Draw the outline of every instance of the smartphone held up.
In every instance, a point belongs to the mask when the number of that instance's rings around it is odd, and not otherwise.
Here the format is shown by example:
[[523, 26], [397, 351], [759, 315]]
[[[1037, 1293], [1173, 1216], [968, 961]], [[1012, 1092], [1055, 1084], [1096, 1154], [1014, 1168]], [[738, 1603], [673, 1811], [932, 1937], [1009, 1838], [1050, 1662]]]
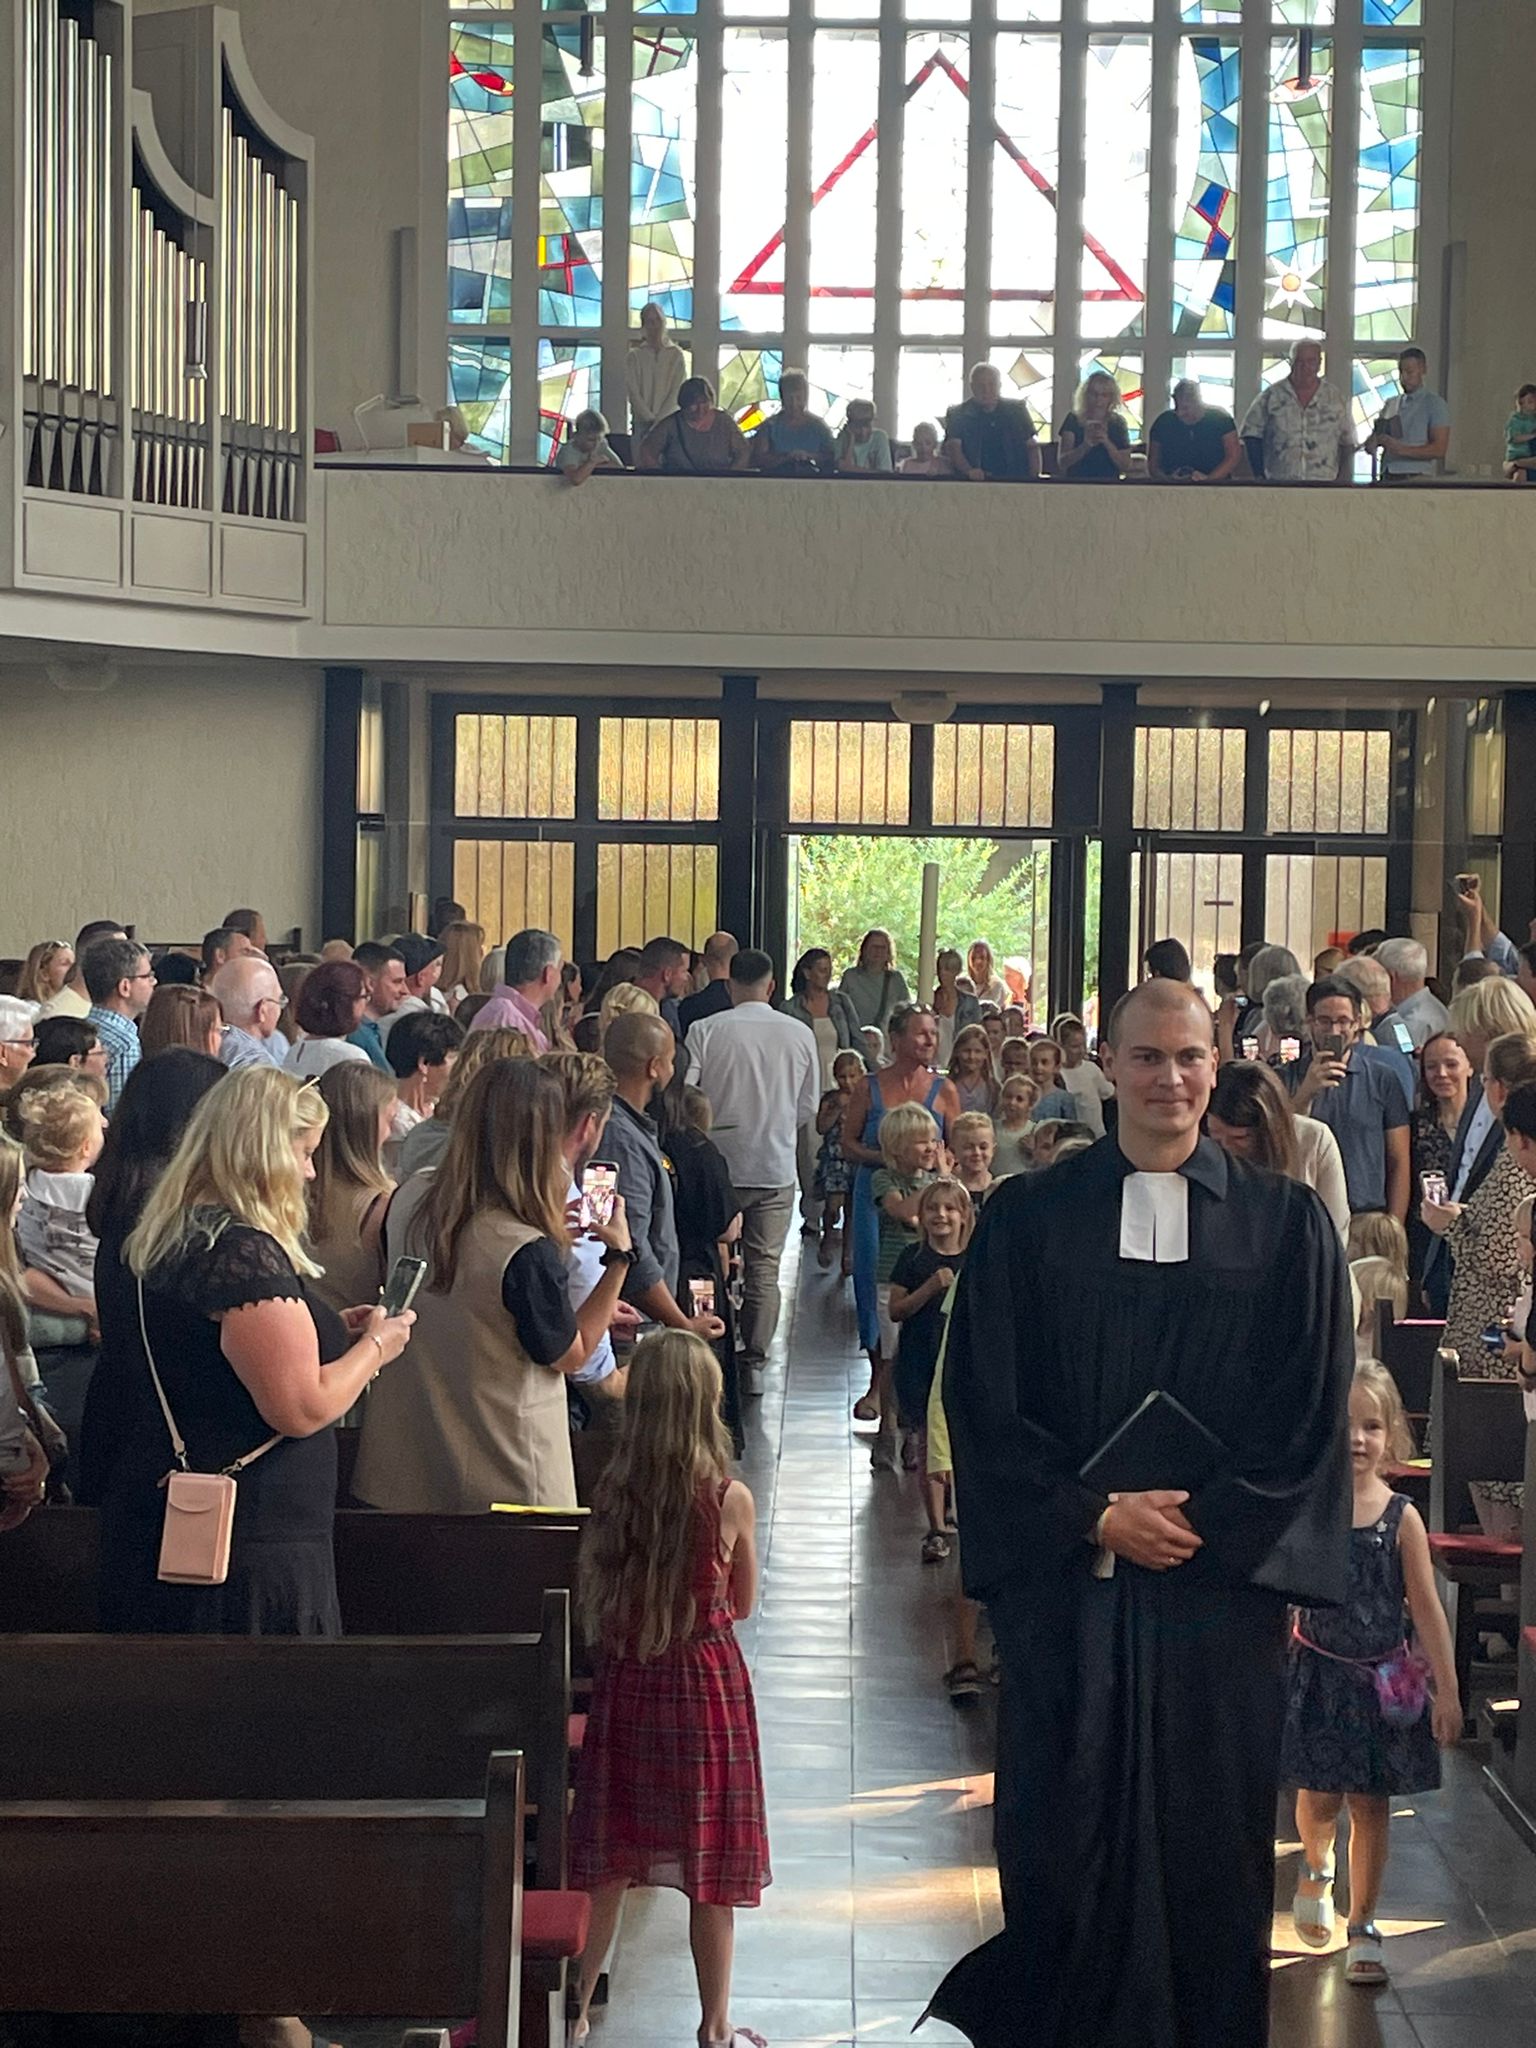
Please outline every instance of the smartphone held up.
[[593, 1160], [583, 1170], [579, 1214], [582, 1229], [590, 1230], [594, 1225], [605, 1226], [612, 1220], [617, 1189], [618, 1167], [613, 1163]]

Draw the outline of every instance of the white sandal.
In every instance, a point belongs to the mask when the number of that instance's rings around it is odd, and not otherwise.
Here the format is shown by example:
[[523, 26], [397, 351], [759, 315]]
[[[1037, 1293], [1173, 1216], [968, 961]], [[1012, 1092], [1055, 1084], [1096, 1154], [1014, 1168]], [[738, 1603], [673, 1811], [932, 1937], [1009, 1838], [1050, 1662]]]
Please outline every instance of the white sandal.
[[[1334, 1932], [1336, 1919], [1332, 1890], [1335, 1874], [1335, 1860], [1330, 1857], [1323, 1870], [1315, 1870], [1303, 1859], [1298, 1872], [1297, 1891], [1293, 1899], [1292, 1916], [1296, 1935], [1307, 1946], [1320, 1949], [1327, 1946]], [[1303, 1896], [1299, 1887], [1304, 1881], [1323, 1885], [1323, 1891], [1316, 1897]]]
[[1388, 1974], [1382, 1951], [1382, 1935], [1374, 1922], [1348, 1926], [1348, 1958], [1345, 1969], [1346, 1982], [1359, 1986], [1380, 1986], [1388, 1982]]

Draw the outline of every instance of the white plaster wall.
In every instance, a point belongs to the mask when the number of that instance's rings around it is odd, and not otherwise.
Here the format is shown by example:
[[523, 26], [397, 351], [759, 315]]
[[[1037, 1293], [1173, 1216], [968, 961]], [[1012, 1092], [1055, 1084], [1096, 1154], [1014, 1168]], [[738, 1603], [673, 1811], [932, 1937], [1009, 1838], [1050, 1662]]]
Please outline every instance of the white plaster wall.
[[1503, 453], [1502, 429], [1520, 383], [1536, 380], [1536, 268], [1524, 249], [1536, 202], [1536, 163], [1515, 142], [1528, 111], [1518, 55], [1533, 23], [1527, 0], [1456, 0], [1449, 198], [1449, 239], [1462, 246], [1460, 284], [1451, 307], [1451, 370], [1448, 393], [1454, 416], [1452, 458], [1458, 468], [1499, 463]]
[[236, 904], [260, 907], [274, 933], [300, 924], [309, 938], [317, 932], [319, 900], [321, 719], [320, 685], [308, 673], [124, 670], [115, 688], [100, 694], [62, 693], [30, 664], [0, 669], [0, 954], [22, 954], [42, 936], [69, 936], [91, 917], [120, 916], [151, 940], [197, 938]]
[[[447, 15], [433, 0], [237, 0], [243, 43], [258, 84], [276, 111], [315, 140], [314, 301], [313, 361], [316, 424], [350, 429], [352, 408], [389, 384], [394, 339], [390, 300], [391, 232], [425, 217], [424, 168], [420, 155], [424, 80], [424, 32], [429, 25], [439, 70], [435, 98], [442, 115], [436, 141], [438, 193], [431, 217], [436, 228], [446, 188]], [[429, 403], [441, 404], [443, 344], [439, 333], [424, 366]], [[149, 15], [185, 5], [188, 0], [132, 0], [136, 15]]]
[[771, 667], [804, 666], [807, 645], [838, 667], [882, 666], [893, 643], [944, 665], [988, 667], [1030, 649], [1029, 667], [1082, 643], [1125, 648], [1123, 673], [1136, 674], [1157, 646], [1361, 649], [1369, 675], [1397, 649], [1418, 660], [1426, 649], [1525, 650], [1536, 647], [1536, 616], [1529, 603], [1529, 563], [1536, 540], [1536, 492], [1333, 489], [1203, 491], [1146, 485], [973, 489], [966, 486], [614, 478], [573, 490], [556, 478], [333, 470], [326, 475], [326, 631], [343, 639], [367, 629], [382, 656], [394, 629], [421, 629], [402, 652], [446, 655], [481, 634], [538, 634], [537, 658], [589, 658], [596, 637], [642, 661], [695, 636], [703, 660], [728, 635], [748, 643], [743, 657]]

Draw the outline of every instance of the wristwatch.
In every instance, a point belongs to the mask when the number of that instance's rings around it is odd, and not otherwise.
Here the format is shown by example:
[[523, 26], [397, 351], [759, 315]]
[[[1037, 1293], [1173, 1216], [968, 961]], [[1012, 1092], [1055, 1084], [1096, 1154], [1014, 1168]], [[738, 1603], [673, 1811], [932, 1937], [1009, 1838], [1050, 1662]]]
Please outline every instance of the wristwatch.
[[626, 1248], [610, 1247], [605, 1250], [600, 1262], [602, 1266], [607, 1267], [620, 1264], [631, 1268], [638, 1263], [640, 1255], [637, 1249], [632, 1245]]

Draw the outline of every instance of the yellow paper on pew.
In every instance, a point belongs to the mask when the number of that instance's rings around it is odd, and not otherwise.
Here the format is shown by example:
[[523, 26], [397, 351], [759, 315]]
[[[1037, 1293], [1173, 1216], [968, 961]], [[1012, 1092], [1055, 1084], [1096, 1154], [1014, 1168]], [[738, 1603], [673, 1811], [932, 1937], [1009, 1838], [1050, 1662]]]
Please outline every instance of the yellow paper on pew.
[[584, 1517], [591, 1513], [587, 1507], [549, 1507], [533, 1504], [491, 1503], [490, 1512], [501, 1514]]

